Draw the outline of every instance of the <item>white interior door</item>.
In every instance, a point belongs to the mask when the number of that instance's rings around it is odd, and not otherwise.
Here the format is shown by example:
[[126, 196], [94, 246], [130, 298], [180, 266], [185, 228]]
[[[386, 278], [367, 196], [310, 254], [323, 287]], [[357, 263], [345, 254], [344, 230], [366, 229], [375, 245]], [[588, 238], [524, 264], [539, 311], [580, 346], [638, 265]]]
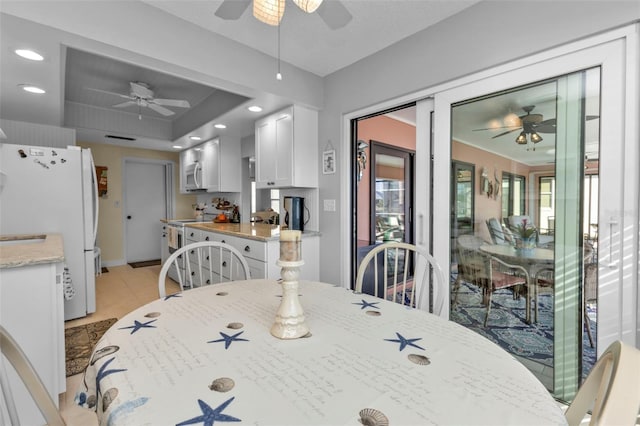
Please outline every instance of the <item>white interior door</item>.
[[125, 159], [124, 163], [123, 204], [125, 241], [125, 254], [127, 263], [161, 259], [161, 254], [159, 240], [161, 233], [161, 219], [167, 218], [166, 163]]

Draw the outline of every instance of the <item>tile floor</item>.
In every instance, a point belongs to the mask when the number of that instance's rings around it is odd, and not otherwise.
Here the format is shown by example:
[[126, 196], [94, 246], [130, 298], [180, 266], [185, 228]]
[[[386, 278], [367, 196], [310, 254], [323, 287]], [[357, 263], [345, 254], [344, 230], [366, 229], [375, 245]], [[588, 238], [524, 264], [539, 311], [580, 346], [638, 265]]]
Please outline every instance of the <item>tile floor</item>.
[[[141, 268], [132, 268], [128, 265], [108, 267], [109, 272], [96, 276], [96, 297], [97, 301], [96, 312], [86, 317], [65, 322], [65, 328], [71, 327], [110, 318], [121, 318], [126, 314], [139, 307], [158, 298], [158, 275], [160, 271], [160, 266], [153, 266]], [[75, 393], [84, 375], [78, 374], [67, 378], [66, 384], [67, 392], [60, 395], [59, 405], [61, 413], [68, 426], [88, 426], [97, 425], [97, 420], [94, 412], [77, 406], [74, 402]], [[167, 285], [167, 292], [177, 291], [178, 285], [171, 281]], [[176, 289], [171, 289], [172, 284]]]

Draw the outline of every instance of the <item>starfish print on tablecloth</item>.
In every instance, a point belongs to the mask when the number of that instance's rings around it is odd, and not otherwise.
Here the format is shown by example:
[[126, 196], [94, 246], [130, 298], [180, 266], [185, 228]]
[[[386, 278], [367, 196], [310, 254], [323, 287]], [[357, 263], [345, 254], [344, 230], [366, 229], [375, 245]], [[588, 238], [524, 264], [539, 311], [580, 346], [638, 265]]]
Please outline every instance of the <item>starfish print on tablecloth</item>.
[[176, 426], [180, 426], [203, 423], [206, 426], [213, 426], [214, 422], [239, 422], [242, 420], [221, 412], [236, 398], [232, 397], [214, 409], [202, 400], [198, 399], [198, 403], [202, 412], [202, 415], [184, 421], [177, 424]]
[[232, 342], [235, 341], [249, 341], [249, 340], [237, 337], [240, 335], [245, 331], [242, 331], [234, 335], [230, 336], [225, 333], [221, 332], [219, 332], [222, 337], [223, 338], [219, 339], [206, 342], [208, 343], [225, 342], [225, 349], [228, 349]]
[[182, 297], [182, 294], [180, 293], [176, 293], [172, 294], [166, 295], [163, 301], [166, 301], [171, 298], [175, 298]]
[[109, 375], [116, 373], [127, 371], [127, 369], [111, 369], [107, 370], [107, 368], [112, 361], [114, 361], [115, 357], [112, 357], [103, 364], [99, 369], [96, 375], [96, 395], [101, 396], [100, 381]]
[[118, 329], [132, 329], [131, 333], [129, 334], [133, 334], [137, 331], [143, 328], [157, 328], [154, 326], [149, 324], [158, 320], [156, 319], [143, 323], [139, 322], [138, 320], [134, 320], [134, 325], [131, 326], [121, 327]]
[[369, 307], [377, 309], [381, 309], [377, 306], [374, 305], [376, 305], [380, 303], [381, 302], [368, 302], [363, 299], [362, 300], [361, 302], [352, 303], [352, 304], [361, 306], [361, 310], [366, 308]]
[[413, 343], [416, 341], [421, 340], [422, 340], [422, 338], [418, 338], [408, 339], [402, 336], [400, 333], [396, 332], [398, 339], [383, 339], [386, 341], [400, 343], [399, 350], [400, 351], [402, 351], [405, 347], [410, 346], [423, 350], [425, 350], [425, 349]]

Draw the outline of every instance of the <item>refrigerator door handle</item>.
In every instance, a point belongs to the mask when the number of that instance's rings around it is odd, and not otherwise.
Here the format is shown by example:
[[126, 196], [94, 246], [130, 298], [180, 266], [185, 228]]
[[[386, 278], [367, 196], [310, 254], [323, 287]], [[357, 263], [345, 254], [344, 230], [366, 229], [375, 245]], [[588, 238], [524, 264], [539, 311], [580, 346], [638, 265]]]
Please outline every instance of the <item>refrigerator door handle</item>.
[[92, 156], [90, 155], [93, 180], [93, 192], [92, 196], [94, 204], [93, 231], [93, 239], [94, 247], [96, 242], [97, 236], [98, 220], [99, 210], [98, 187], [98, 182], [96, 169], [94, 161]]

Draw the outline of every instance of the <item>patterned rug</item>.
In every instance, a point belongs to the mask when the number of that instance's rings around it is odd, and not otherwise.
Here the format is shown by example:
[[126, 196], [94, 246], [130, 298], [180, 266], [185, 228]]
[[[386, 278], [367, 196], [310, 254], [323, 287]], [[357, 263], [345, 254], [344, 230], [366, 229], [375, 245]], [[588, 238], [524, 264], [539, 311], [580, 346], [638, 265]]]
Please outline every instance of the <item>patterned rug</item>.
[[83, 372], [88, 364], [93, 350], [96, 344], [109, 327], [117, 321], [117, 317], [65, 329], [65, 346], [66, 368], [66, 376], [72, 376]]
[[[473, 330], [499, 345], [512, 354], [524, 357], [553, 368], [553, 295], [548, 293], [539, 295], [539, 310], [537, 323], [529, 324], [525, 321], [526, 305], [525, 296], [514, 300], [512, 291], [506, 289], [495, 291], [492, 297], [492, 304], [487, 327], [482, 326], [486, 313], [486, 306], [482, 305], [482, 297], [477, 287], [463, 282], [458, 293], [458, 302], [451, 312], [451, 320]], [[583, 378], [592, 369], [596, 357], [595, 348], [591, 348], [586, 331], [583, 335]], [[592, 334], [596, 339], [596, 322], [592, 319], [591, 324]], [[590, 312], [591, 318], [595, 317], [594, 312]]]

